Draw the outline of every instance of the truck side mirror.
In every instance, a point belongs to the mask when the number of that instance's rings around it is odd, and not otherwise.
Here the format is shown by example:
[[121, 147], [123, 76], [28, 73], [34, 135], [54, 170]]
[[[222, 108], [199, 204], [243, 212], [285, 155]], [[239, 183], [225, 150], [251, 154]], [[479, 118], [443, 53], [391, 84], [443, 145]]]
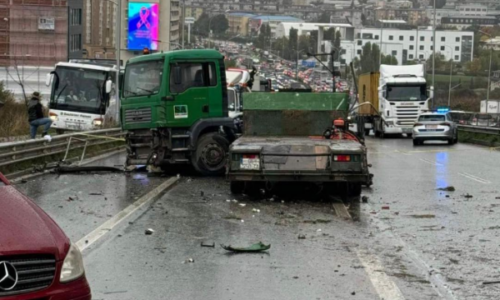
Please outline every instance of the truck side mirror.
[[53, 75], [51, 73], [47, 73], [49, 74], [46, 74], [46, 77], [45, 84], [48, 88], [49, 87], [52, 80]]
[[108, 79], [105, 84], [105, 93], [108, 94], [111, 92], [112, 88], [112, 81], [109, 79]]
[[182, 83], [181, 73], [181, 69], [180, 66], [174, 66], [173, 72], [174, 74], [174, 83], [177, 85]]

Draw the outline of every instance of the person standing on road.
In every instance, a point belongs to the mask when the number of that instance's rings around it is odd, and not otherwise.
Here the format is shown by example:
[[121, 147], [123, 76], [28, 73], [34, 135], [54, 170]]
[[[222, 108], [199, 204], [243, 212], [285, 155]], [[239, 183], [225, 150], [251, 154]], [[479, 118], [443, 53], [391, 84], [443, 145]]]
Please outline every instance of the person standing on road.
[[32, 139], [36, 139], [36, 134], [39, 126], [44, 126], [44, 130], [42, 136], [50, 141], [50, 136], [48, 135], [48, 131], [51, 127], [52, 121], [50, 118], [45, 118], [43, 114], [43, 107], [40, 101], [40, 93], [35, 91], [32, 95], [30, 100], [28, 104], [28, 112], [30, 128], [30, 135]]

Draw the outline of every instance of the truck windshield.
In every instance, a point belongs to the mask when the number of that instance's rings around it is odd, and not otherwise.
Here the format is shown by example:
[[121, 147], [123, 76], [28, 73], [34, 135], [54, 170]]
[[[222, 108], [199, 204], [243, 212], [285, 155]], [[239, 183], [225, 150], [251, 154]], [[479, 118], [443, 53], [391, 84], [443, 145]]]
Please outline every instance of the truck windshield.
[[151, 61], [143, 62], [127, 65], [125, 73], [124, 92], [124, 97], [148, 96], [158, 93], [160, 89], [164, 62], [163, 60], [155, 60]]
[[103, 114], [105, 106], [101, 106], [106, 96], [104, 92], [104, 83], [109, 76], [108, 71], [88, 69], [73, 67], [55, 67], [56, 78], [53, 82], [53, 88], [50, 99], [49, 108], [61, 110], [99, 114]]
[[421, 101], [427, 99], [426, 92], [426, 85], [410, 85], [404, 86], [400, 85], [394, 86], [396, 85], [389, 85], [387, 88], [387, 95], [386, 99], [390, 101]]

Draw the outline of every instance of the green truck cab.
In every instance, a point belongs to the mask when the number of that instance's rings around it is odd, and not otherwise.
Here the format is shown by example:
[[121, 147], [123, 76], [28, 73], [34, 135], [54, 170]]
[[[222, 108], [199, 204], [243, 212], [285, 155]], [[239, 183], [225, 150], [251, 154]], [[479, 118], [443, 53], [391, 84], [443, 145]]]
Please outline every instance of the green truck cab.
[[325, 187], [327, 191], [347, 196], [359, 196], [361, 192], [361, 185], [372, 185], [372, 176], [368, 171], [367, 150], [362, 141], [353, 133], [349, 131], [346, 118], [349, 107], [349, 95], [344, 93], [317, 93], [283, 92], [278, 93], [253, 93], [246, 95], [243, 113], [244, 134], [230, 146], [227, 171], [227, 177], [231, 184], [231, 192], [252, 194], [262, 188], [272, 188], [275, 184], [304, 182]]
[[127, 165], [147, 165], [151, 170], [158, 171], [174, 164], [192, 164], [197, 171], [206, 175], [220, 174], [224, 172], [226, 158], [229, 145], [235, 138], [233, 133], [234, 121], [228, 117], [228, 104], [227, 85], [225, 75], [224, 57], [218, 52], [213, 50], [181, 50], [140, 56], [129, 60], [126, 66], [122, 93], [121, 112], [122, 129], [127, 131]]

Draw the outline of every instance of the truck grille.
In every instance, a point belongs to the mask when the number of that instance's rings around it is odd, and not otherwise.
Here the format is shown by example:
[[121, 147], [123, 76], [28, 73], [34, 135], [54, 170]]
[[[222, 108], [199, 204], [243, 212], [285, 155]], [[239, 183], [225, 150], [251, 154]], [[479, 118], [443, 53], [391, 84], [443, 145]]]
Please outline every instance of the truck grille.
[[396, 106], [396, 116], [398, 120], [396, 125], [413, 125], [417, 120], [419, 113], [419, 107], [417, 106]]
[[152, 112], [151, 107], [147, 107], [149, 108], [131, 109], [127, 109], [125, 112], [125, 123], [128, 124], [147, 123], [151, 122], [152, 118]]
[[10, 263], [16, 269], [18, 277], [17, 283], [12, 290], [4, 291], [0, 286], [0, 298], [4, 296], [14, 295], [36, 291], [49, 287], [53, 282], [56, 271], [56, 261], [53, 255], [28, 255], [24, 256], [0, 257], [0, 263], [5, 262]]

